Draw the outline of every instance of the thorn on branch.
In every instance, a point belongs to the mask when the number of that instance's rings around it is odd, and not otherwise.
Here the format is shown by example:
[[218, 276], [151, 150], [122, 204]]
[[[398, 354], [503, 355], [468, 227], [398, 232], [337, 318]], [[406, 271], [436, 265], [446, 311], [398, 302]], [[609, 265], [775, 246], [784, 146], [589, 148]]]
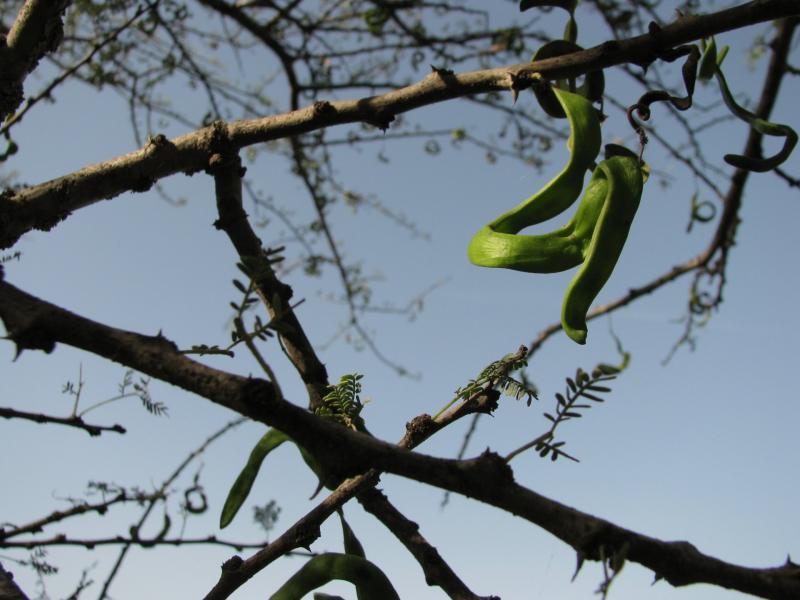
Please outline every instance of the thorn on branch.
[[439, 68], [433, 65], [430, 65], [431, 70], [432, 74], [436, 75], [444, 81], [446, 82], [454, 80], [454, 71], [444, 68]]
[[[508, 86], [511, 90], [513, 103], [515, 104], [519, 96], [519, 92], [527, 88], [529, 86], [524, 84], [519, 74], [512, 72], [508, 72], [508, 77], [510, 81]], [[534, 73], [534, 85], [543, 81], [538, 73]]]

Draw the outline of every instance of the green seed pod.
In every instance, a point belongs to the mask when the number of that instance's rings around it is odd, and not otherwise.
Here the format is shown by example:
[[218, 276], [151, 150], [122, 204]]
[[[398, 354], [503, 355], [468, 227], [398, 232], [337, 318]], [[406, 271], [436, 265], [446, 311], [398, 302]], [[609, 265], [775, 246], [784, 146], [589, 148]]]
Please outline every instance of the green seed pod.
[[235, 481], [228, 494], [220, 516], [220, 528], [224, 528], [231, 522], [249, 494], [263, 461], [270, 452], [285, 442], [290, 440], [289, 436], [275, 429], [271, 429], [266, 432], [252, 450], [245, 466]]
[[568, 286], [563, 303], [561, 321], [566, 334], [579, 344], [584, 344], [587, 337], [586, 316], [591, 304], [610, 276], [620, 255], [640, 201], [643, 186], [642, 169], [637, 158], [614, 156], [600, 163], [597, 168], [608, 179], [608, 194], [601, 214], [594, 230], [585, 261]]
[[532, 272], [555, 272], [575, 266], [581, 259], [580, 251], [569, 238], [578, 223], [594, 212], [594, 194], [582, 202], [574, 219], [562, 229], [547, 236], [521, 236], [516, 234], [526, 227], [543, 222], [564, 211], [575, 202], [582, 188], [585, 173], [598, 155], [600, 143], [600, 128], [597, 112], [584, 97], [561, 90], [555, 90], [555, 97], [561, 102], [568, 117], [571, 129], [569, 142], [570, 156], [565, 168], [540, 190], [515, 208], [499, 217], [480, 230], [472, 239], [468, 248], [468, 257], [473, 264], [490, 267], [500, 267]]
[[[470, 246], [470, 259], [475, 263], [484, 266], [507, 268], [520, 271], [539, 273], [551, 273], [564, 271], [577, 266], [584, 260], [595, 226], [606, 200], [608, 189], [608, 179], [600, 170], [596, 170], [589, 182], [576, 212], [567, 224], [550, 233], [538, 235], [515, 235], [493, 231], [488, 225], [477, 233]], [[480, 249], [480, 264], [475, 259], [476, 248]]]
[[291, 437], [276, 429], [270, 429], [262, 437], [253, 448], [244, 467], [231, 487], [220, 515], [220, 528], [226, 528], [236, 515], [251, 491], [252, 486], [266, 457], [275, 449], [285, 442], [291, 442], [296, 445], [304, 461], [317, 476], [320, 481], [320, 489], [324, 483], [329, 489], [333, 482], [329, 482], [323, 473], [321, 468], [312, 455], [294, 441]]
[[379, 600], [399, 600], [399, 596], [386, 576], [376, 565], [361, 557], [347, 554], [327, 553], [318, 555], [311, 559], [276, 592], [271, 596], [269, 600], [300, 600], [308, 593], [334, 580], [344, 580], [353, 583], [364, 598]]

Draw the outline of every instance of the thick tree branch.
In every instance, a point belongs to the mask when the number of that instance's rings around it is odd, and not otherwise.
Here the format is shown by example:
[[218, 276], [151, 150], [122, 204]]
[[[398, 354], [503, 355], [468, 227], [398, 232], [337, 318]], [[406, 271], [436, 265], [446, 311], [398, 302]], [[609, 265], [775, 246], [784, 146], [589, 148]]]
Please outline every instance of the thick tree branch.
[[21, 8], [5, 39], [0, 42], [0, 122], [16, 110], [23, 100], [23, 83], [27, 75], [34, 70], [39, 61], [44, 55], [58, 47], [63, 35], [62, 14], [72, 0], [27, 0]]
[[0, 600], [30, 600], [16, 584], [13, 579], [13, 574], [3, 568], [2, 563], [0, 563]]
[[308, 513], [297, 521], [282, 534], [268, 545], [247, 559], [243, 559], [236, 554], [222, 565], [220, 579], [204, 598], [204, 600], [224, 600], [248, 580], [276, 559], [298, 548], [308, 548], [320, 535], [320, 525], [356, 493], [376, 484], [378, 480], [378, 475], [375, 471], [346, 481]]
[[[162, 336], [151, 338], [103, 326], [46, 303], [22, 292], [4, 281], [0, 281], [0, 314], [13, 341], [21, 348], [52, 349], [60, 341], [120, 362], [145, 373], [162, 379], [287, 433], [314, 456], [329, 473], [343, 477], [384, 471], [465, 495], [519, 516], [541, 527], [571, 546], [583, 557], [594, 560], [624, 551], [624, 558], [641, 564], [676, 586], [704, 582], [768, 598], [789, 599], [800, 597], [800, 568], [791, 563], [772, 569], [749, 569], [703, 555], [687, 542], [665, 542], [636, 533], [542, 496], [515, 483], [511, 469], [499, 456], [488, 451], [476, 458], [465, 460], [445, 459], [414, 453], [316, 416], [288, 402], [275, 400], [272, 386], [266, 381], [239, 376], [210, 369], [183, 356]], [[236, 587], [256, 572], [257, 552], [254, 562], [240, 561], [234, 566], [229, 564], [219, 585]], [[367, 475], [345, 483], [354, 487], [366, 485]], [[320, 510], [329, 514], [340, 504], [335, 504]], [[245, 575], [238, 570], [245, 564], [248, 568]], [[348, 496], [365, 488], [350, 490]], [[208, 596], [220, 599], [226, 595]]]
[[[162, 335], [148, 336], [109, 327], [82, 317], [29, 295], [0, 279], [0, 317], [5, 325], [8, 338], [16, 344], [18, 355], [25, 350], [34, 349], [51, 352], [58, 341], [90, 352], [135, 369], [204, 397], [222, 400], [223, 405], [243, 415], [254, 412], [244, 406], [242, 397], [231, 396], [224, 400], [232, 391], [241, 387], [249, 379], [211, 368], [188, 358], [178, 350], [177, 346]], [[267, 385], [259, 385], [261, 400], [267, 405], [274, 397], [273, 388], [265, 382], [261, 382]]]
[[180, 172], [193, 173], [207, 168], [209, 156], [218, 151], [219, 133], [224, 129], [224, 140], [237, 149], [259, 143], [293, 136], [335, 125], [364, 122], [386, 129], [397, 114], [454, 98], [494, 91], [518, 92], [531, 86], [542, 77], [549, 79], [578, 76], [587, 72], [629, 62], [647, 65], [667, 49], [704, 37], [774, 19], [800, 14], [800, 7], [796, 0], [757, 0], [734, 8], [707, 15], [682, 17], [660, 30], [625, 40], [607, 42], [596, 47], [557, 58], [459, 74], [438, 69], [417, 83], [382, 95], [353, 100], [315, 103], [311, 106], [275, 116], [216, 125], [170, 140], [156, 135], [141, 149], [105, 162], [90, 166], [60, 178], [14, 192], [10, 191], [0, 198], [0, 248], [10, 247], [25, 233], [33, 229], [49, 230], [73, 211], [127, 191], [145, 191], [160, 179]]

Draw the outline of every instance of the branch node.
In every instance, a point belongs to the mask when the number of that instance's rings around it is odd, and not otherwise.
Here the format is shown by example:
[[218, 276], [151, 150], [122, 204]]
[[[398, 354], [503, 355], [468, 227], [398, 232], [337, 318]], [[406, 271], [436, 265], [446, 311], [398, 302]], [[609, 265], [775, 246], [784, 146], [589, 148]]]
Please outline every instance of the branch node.
[[336, 108], [328, 101], [320, 100], [313, 103], [312, 109], [315, 117], [322, 117], [336, 114], [337, 112]]
[[225, 573], [231, 573], [236, 571], [240, 568], [244, 561], [239, 555], [234, 555], [225, 561], [221, 566], [221, 570]]

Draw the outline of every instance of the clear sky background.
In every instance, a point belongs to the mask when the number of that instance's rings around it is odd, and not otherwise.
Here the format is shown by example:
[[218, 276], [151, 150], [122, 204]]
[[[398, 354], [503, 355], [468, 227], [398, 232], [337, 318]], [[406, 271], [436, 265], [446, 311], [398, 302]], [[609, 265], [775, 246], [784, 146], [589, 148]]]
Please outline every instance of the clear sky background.
[[[772, 174], [754, 174], [748, 182], [736, 245], [731, 251], [724, 305], [698, 334], [697, 349], [680, 348], [666, 367], [661, 363], [682, 332], [689, 279], [681, 279], [613, 316], [613, 328], [633, 358], [604, 403], [558, 431], [580, 463], [543, 460], [531, 452], [512, 462], [517, 481], [540, 493], [617, 524], [665, 540], [687, 540], [717, 558], [754, 567], [775, 566], [800, 555], [798, 393], [792, 381], [799, 362], [796, 338], [800, 325], [797, 256], [798, 193]], [[538, 275], [474, 267], [466, 259], [466, 243], [482, 225], [527, 197], [559, 171], [567, 153], [559, 142], [541, 173], [509, 159], [490, 165], [476, 148], [449, 148], [435, 157], [424, 152], [421, 140], [384, 141], [355, 150], [340, 146], [335, 162], [341, 178], [407, 218], [431, 239], [416, 238], [374, 210], [333, 206], [334, 233], [348, 259], [361, 258], [365, 272], [381, 276], [373, 283], [376, 300], [402, 306], [436, 282], [417, 318], [367, 314], [364, 321], [380, 349], [419, 378], [399, 377], [373, 356], [339, 339], [320, 351], [332, 380], [351, 372], [364, 373], [365, 418], [372, 433], [391, 442], [402, 437], [405, 422], [422, 413], [434, 413], [487, 364], [531, 341], [542, 328], [559, 319], [562, 294], [572, 274]], [[49, 233], [28, 233], [16, 246], [23, 258], [5, 264], [7, 280], [25, 291], [105, 324], [149, 334], [161, 331], [181, 346], [227, 343], [236, 257], [225, 236], [210, 225], [216, 219], [212, 179], [202, 174], [169, 178], [165, 188], [188, 201], [180, 208], [168, 204], [155, 193], [128, 194], [77, 212]], [[169, 406], [169, 417], [153, 418], [132, 398], [88, 414], [89, 422], [124, 424], [129, 433], [92, 438], [78, 430], [14, 421], [0, 422], [3, 487], [0, 521], [19, 524], [39, 518], [82, 494], [89, 479], [154, 490], [195, 446], [237, 415], [164, 384], [152, 382], [153, 398]], [[566, 545], [529, 523], [458, 495], [442, 510], [442, 491], [386, 475], [380, 485], [475, 592], [510, 599], [589, 599], [603, 577], [598, 563], [587, 563], [573, 584], [574, 554]], [[124, 100], [77, 84], [61, 87], [53, 104], [39, 105], [14, 132], [22, 150], [8, 164], [20, 182], [37, 183], [134, 149]], [[250, 505], [276, 499], [282, 510], [273, 537], [313, 507], [315, 481], [292, 447], [282, 447], [266, 463], [247, 504], [231, 527], [220, 534], [215, 526], [226, 492], [265, 427], [247, 423], [214, 444], [175, 486], [182, 491], [199, 468], [211, 507], [206, 517], [189, 519], [184, 534], [259, 542], [264, 534], [249, 519]], [[609, 301], [701, 251], [714, 224], [685, 229], [695, 183], [687, 171], [652, 144], [645, 158], [671, 185], [649, 182], [622, 258], [597, 302]], [[487, 447], [505, 454], [548, 429], [542, 412], [554, 410], [554, 396], [575, 369], [618, 360], [607, 317], [590, 322], [586, 347], [557, 334], [533, 357], [527, 372], [541, 392], [532, 407], [505, 397], [493, 418], [483, 418], [467, 455], [473, 456]], [[113, 395], [126, 369], [62, 345], [51, 355], [27, 352], [13, 363], [14, 346], [0, 343], [1, 405], [66, 416], [72, 404], [60, 387], [83, 371], [84, 407]], [[232, 550], [213, 546], [133, 550], [110, 592], [113, 598], [201, 598], [213, 585]], [[385, 529], [352, 501], [345, 510], [367, 553], [391, 578], [402, 598], [439, 599], [445, 594], [426, 585], [419, 566]], [[287, 279], [303, 302], [297, 314], [314, 344], [329, 341], [347, 318], [332, 272], [311, 280], [296, 272]], [[96, 597], [117, 550], [52, 549], [47, 556], [61, 571], [45, 580], [52, 598], [68, 596], [86, 566], [96, 583], [82, 597]], [[311, 218], [311, 204], [285, 162], [264, 156], [248, 167], [250, 182], [300, 222]], [[712, 600], [745, 596], [705, 586], [674, 589], [631, 563], [613, 585], [612, 599]], [[748, 63], [748, 40], [771, 31], [767, 24], [717, 40], [734, 45], [725, 70], [734, 90], [758, 93], [767, 61]], [[435, 127], [485, 131], [487, 116], [462, 99], [417, 110], [409, 117]], [[58, 525], [50, 531], [85, 538], [125, 534], [141, 510], [131, 507]], [[748, 127], [728, 120], [704, 136], [706, 154], [730, 173], [720, 156], [743, 149]], [[232, 596], [244, 600], [268, 597], [303, 561], [282, 558]], [[263, 348], [290, 400], [305, 405], [302, 387], [273, 340]], [[798, 77], [786, 77], [773, 120], [797, 126]], [[467, 422], [439, 433], [419, 450], [444, 457], [457, 453]], [[36, 592], [35, 576], [7, 559], [28, 557], [23, 552], [1, 551], [0, 559], [29, 594]], [[258, 366], [241, 350], [234, 359], [208, 359], [209, 363], [242, 374], [258, 374]], [[610, 106], [603, 141], [636, 142]], [[341, 550], [338, 521], [331, 519], [313, 551]], [[588, 46], [603, 40], [607, 32], [582, 11], [581, 42]], [[606, 85], [619, 97], [634, 101], [623, 74], [608, 72]], [[287, 235], [285, 227], [275, 220], [259, 231], [267, 246]], [[698, 105], [719, 103], [716, 85], [698, 87]], [[181, 88], [172, 99], [176, 107], [191, 107], [198, 92]], [[515, 3], [497, 3], [499, 22], [515, 17]], [[654, 109], [654, 124], [674, 127], [663, 107]], [[784, 165], [788, 173], [800, 174], [800, 151]], [[158, 531], [162, 513], [159, 507], [144, 531]], [[29, 94], [48, 80], [45, 76], [28, 79]], [[531, 111], [539, 110], [528, 93], [518, 101]], [[354, 597], [347, 585], [325, 589]], [[187, 131], [174, 125], [164, 130], [170, 137]], [[169, 506], [176, 515], [179, 493]], [[791, 61], [800, 64], [796, 43]]]

